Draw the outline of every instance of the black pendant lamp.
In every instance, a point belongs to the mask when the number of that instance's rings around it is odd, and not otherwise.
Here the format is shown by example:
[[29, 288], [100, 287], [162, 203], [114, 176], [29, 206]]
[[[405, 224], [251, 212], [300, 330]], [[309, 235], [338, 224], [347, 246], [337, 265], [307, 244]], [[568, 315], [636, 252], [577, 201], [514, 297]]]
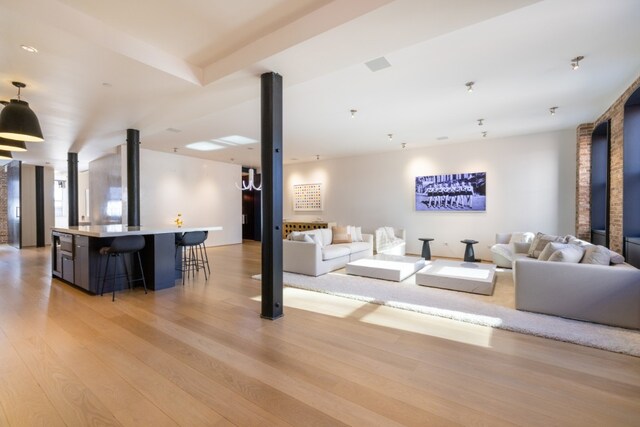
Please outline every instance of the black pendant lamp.
[[0, 150], [0, 160], [12, 160], [13, 157], [12, 156], [11, 152], [4, 150]]
[[0, 113], [0, 137], [12, 140], [31, 142], [39, 142], [44, 140], [38, 119], [34, 112], [30, 109], [28, 102], [20, 100], [20, 89], [26, 87], [25, 83], [17, 82], [12, 82], [13, 85], [18, 88], [18, 94], [17, 99], [11, 99], [9, 103], [4, 107]]
[[17, 141], [4, 138], [0, 138], [0, 150], [19, 152], [27, 151], [25, 141]]

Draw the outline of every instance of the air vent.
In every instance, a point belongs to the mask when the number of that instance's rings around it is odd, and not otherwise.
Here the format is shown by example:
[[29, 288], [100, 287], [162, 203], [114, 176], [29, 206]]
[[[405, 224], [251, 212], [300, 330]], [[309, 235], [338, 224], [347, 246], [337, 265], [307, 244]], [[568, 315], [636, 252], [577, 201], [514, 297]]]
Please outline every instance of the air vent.
[[447, 140], [448, 138], [448, 136], [442, 136], [435, 138], [439, 141]]
[[170, 128], [172, 127], [166, 129], [166, 131], [170, 132], [177, 133], [181, 132], [181, 130], [174, 128]]
[[391, 65], [385, 57], [381, 57], [374, 59], [365, 63], [365, 64], [372, 72], [376, 72], [386, 68], [390, 67]]

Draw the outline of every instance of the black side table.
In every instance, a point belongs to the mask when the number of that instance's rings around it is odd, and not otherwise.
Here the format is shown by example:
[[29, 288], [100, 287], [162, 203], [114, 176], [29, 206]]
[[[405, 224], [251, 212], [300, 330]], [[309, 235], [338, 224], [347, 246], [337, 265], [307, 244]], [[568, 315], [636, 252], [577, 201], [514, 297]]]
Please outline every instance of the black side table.
[[426, 260], [430, 260], [431, 258], [430, 246], [429, 242], [435, 240], [432, 238], [419, 238], [419, 240], [423, 241], [422, 250], [421, 256]]
[[467, 262], [476, 262], [473, 245], [479, 243], [479, 242], [474, 240], [468, 239], [464, 239], [466, 240], [461, 240], [461, 243], [465, 243], [466, 245], [465, 251], [464, 254], [464, 261]]

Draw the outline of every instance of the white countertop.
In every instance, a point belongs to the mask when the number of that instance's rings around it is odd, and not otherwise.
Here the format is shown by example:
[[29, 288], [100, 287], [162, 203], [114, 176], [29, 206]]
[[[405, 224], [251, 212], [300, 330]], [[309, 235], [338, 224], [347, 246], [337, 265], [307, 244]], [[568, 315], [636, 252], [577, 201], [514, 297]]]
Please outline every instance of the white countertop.
[[181, 233], [195, 231], [222, 231], [222, 226], [180, 227], [173, 225], [130, 227], [119, 224], [113, 224], [111, 225], [103, 225], [77, 226], [65, 228], [55, 227], [52, 231], [99, 238], [129, 235], [145, 235], [171, 233]]

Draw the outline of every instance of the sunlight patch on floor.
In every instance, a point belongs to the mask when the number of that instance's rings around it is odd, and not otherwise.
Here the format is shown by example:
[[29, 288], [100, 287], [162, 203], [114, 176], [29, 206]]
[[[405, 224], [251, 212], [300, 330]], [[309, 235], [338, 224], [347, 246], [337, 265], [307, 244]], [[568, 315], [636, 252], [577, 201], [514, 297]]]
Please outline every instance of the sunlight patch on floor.
[[[493, 330], [489, 327], [472, 324], [392, 307], [375, 304], [301, 289], [284, 287], [284, 304], [285, 314], [288, 307], [340, 318], [351, 318], [368, 324], [436, 337], [462, 343], [486, 348], [490, 348]], [[253, 300], [260, 302], [261, 296], [254, 296]], [[491, 318], [492, 323], [501, 321], [496, 318]]]

